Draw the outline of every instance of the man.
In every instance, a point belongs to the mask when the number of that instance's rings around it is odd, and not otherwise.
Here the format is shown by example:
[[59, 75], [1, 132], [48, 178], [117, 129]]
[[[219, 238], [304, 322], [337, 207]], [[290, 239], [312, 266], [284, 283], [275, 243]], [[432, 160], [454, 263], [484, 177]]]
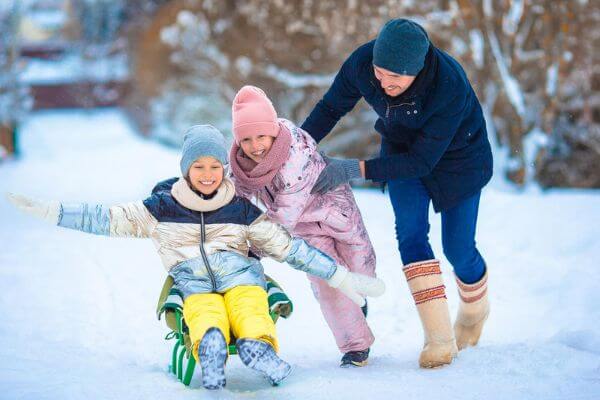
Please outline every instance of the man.
[[[477, 343], [489, 312], [486, 265], [475, 245], [475, 231], [481, 190], [492, 177], [492, 157], [481, 106], [461, 66], [449, 55], [432, 45], [425, 30], [419, 25], [406, 19], [394, 19], [385, 24], [376, 39], [361, 46], [344, 62], [332, 85], [301, 127], [318, 142], [330, 132], [341, 117], [351, 110], [362, 97], [379, 116], [374, 128], [382, 137], [380, 157], [366, 161], [330, 159], [315, 184], [313, 192], [323, 193], [354, 178], [365, 178], [377, 182], [387, 182], [395, 216], [396, 234], [405, 274], [424, 328], [425, 345], [419, 359], [420, 367], [429, 368], [451, 363], [458, 350]], [[428, 238], [429, 228], [428, 213], [430, 200], [442, 219], [443, 252], [454, 268], [461, 301], [454, 329], [451, 325], [439, 261], [435, 259]]]

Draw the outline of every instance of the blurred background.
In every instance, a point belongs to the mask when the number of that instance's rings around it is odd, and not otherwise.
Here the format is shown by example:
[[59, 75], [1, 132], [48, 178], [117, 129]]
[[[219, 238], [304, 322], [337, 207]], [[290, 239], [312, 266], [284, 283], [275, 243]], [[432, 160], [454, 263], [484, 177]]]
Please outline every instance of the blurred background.
[[[487, 114], [488, 132], [494, 151], [495, 176], [481, 196], [477, 242], [490, 268], [492, 313], [479, 346], [462, 352], [454, 366], [433, 372], [419, 369], [416, 362], [422, 345], [421, 324], [402, 271], [394, 227], [394, 213], [385, 193], [357, 187], [354, 192], [378, 258], [377, 274], [386, 282], [386, 294], [369, 300], [369, 323], [377, 337], [369, 368], [351, 371], [337, 367], [340, 355], [306, 279], [291, 269], [265, 259], [265, 270], [282, 285], [294, 303], [294, 316], [277, 327], [284, 358], [294, 363], [294, 373], [284, 385], [272, 391], [258, 375], [252, 377], [235, 356], [228, 363], [228, 389], [219, 393], [219, 399], [392, 399], [455, 398], [466, 400], [543, 399], [598, 399], [600, 391], [600, 189], [600, 0], [414, 0], [394, 1], [352, 0], [0, 0], [0, 311], [0, 398], [29, 400], [134, 399], [199, 399], [203, 394], [198, 376], [189, 390], [167, 372], [173, 343], [164, 339], [169, 329], [156, 319], [154, 306], [166, 274], [150, 240], [116, 240], [59, 229], [18, 213], [3, 195], [8, 191], [46, 200], [115, 204], [146, 198], [156, 182], [179, 174], [179, 148], [185, 128], [192, 124], [211, 123], [230, 135], [231, 99], [243, 84], [262, 86], [273, 100], [280, 115], [301, 124], [332, 81], [343, 61], [359, 45], [374, 38], [388, 18], [412, 18], [427, 28], [433, 43], [461, 61]], [[376, 115], [361, 103], [319, 147], [335, 156], [370, 157], [378, 153], [379, 139], [373, 128]], [[434, 252], [441, 258], [451, 315], [458, 309], [459, 298], [442, 247], [442, 221], [432, 214], [430, 236]]]
[[[331, 82], [341, 64], [355, 47], [376, 37], [378, 30], [389, 18], [402, 17], [414, 19], [426, 28], [434, 44], [461, 61], [487, 114], [488, 129], [495, 154], [495, 172], [517, 188], [533, 183], [542, 187], [600, 188], [600, 2], [589, 0], [425, 0], [413, 1], [303, 0], [243, 1], [221, 0], [1, 0], [0, 5], [0, 161], [19, 157], [19, 127], [36, 111], [54, 109], [92, 109], [115, 106], [123, 110], [139, 134], [173, 147], [180, 146], [183, 130], [191, 124], [210, 123], [230, 133], [230, 103], [236, 91], [245, 83], [263, 87], [273, 100], [280, 116], [301, 124]], [[379, 140], [372, 127], [376, 115], [363, 104], [337, 126], [335, 133], [324, 142], [324, 150], [350, 157], [369, 157], [377, 154]]]

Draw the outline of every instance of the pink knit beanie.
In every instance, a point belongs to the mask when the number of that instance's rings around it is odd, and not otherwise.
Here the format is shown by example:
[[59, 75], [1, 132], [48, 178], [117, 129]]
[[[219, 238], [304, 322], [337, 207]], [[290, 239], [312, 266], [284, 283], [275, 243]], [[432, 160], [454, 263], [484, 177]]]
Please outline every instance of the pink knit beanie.
[[261, 134], [276, 137], [279, 133], [279, 125], [277, 119], [277, 114], [271, 102], [266, 95], [260, 88], [252, 86], [244, 86], [238, 92], [233, 100], [232, 109], [233, 132], [236, 143], [239, 145], [241, 140], [254, 134]]

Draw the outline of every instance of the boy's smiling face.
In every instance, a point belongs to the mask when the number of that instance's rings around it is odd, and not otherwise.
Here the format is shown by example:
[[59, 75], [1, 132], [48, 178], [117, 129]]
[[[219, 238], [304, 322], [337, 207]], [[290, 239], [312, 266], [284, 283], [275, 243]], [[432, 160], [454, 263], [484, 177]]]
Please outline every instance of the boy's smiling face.
[[259, 133], [245, 138], [240, 141], [240, 146], [245, 155], [254, 161], [260, 163], [268, 153], [272, 146], [274, 140], [274, 136], [264, 135]]
[[220, 185], [223, 179], [224, 173], [223, 165], [213, 157], [207, 156], [198, 158], [191, 166], [188, 174], [189, 180], [193, 188], [203, 194], [208, 195], [213, 193]]

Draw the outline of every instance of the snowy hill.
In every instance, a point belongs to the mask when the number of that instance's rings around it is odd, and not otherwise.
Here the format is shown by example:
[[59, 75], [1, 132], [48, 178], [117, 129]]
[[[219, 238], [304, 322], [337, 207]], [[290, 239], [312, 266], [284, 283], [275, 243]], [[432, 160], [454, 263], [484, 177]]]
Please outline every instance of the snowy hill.
[[[600, 191], [510, 192], [493, 185], [483, 192], [478, 232], [479, 247], [489, 264], [492, 312], [479, 347], [463, 351], [453, 365], [439, 370], [419, 370], [417, 360], [422, 343], [422, 329], [404, 278], [394, 236], [393, 215], [387, 196], [375, 191], [355, 190], [378, 256], [378, 275], [387, 282], [387, 294], [370, 302], [369, 320], [376, 337], [369, 366], [361, 369], [339, 369], [339, 353], [314, 300], [305, 275], [270, 260], [265, 263], [268, 273], [278, 279], [295, 303], [294, 316], [277, 324], [283, 355], [296, 369], [280, 388], [273, 388], [232, 356], [227, 365], [228, 388], [215, 394], [203, 390], [197, 377], [187, 389], [166, 371], [172, 343], [162, 340], [168, 329], [155, 318], [154, 309], [165, 273], [150, 240], [109, 239], [56, 228], [19, 213], [1, 196], [0, 200], [0, 399], [197, 399], [201, 398], [372, 399], [600, 399], [600, 200]], [[0, 193], [11, 191], [48, 199], [113, 203], [144, 198], [158, 180], [178, 174], [178, 154], [136, 136], [120, 111], [108, 110], [90, 113], [71, 111], [34, 114], [21, 129], [22, 160], [0, 164]], [[442, 258], [452, 315], [457, 311], [457, 295], [449, 264]], [[432, 217], [432, 241], [438, 257], [442, 257], [439, 220]]]

